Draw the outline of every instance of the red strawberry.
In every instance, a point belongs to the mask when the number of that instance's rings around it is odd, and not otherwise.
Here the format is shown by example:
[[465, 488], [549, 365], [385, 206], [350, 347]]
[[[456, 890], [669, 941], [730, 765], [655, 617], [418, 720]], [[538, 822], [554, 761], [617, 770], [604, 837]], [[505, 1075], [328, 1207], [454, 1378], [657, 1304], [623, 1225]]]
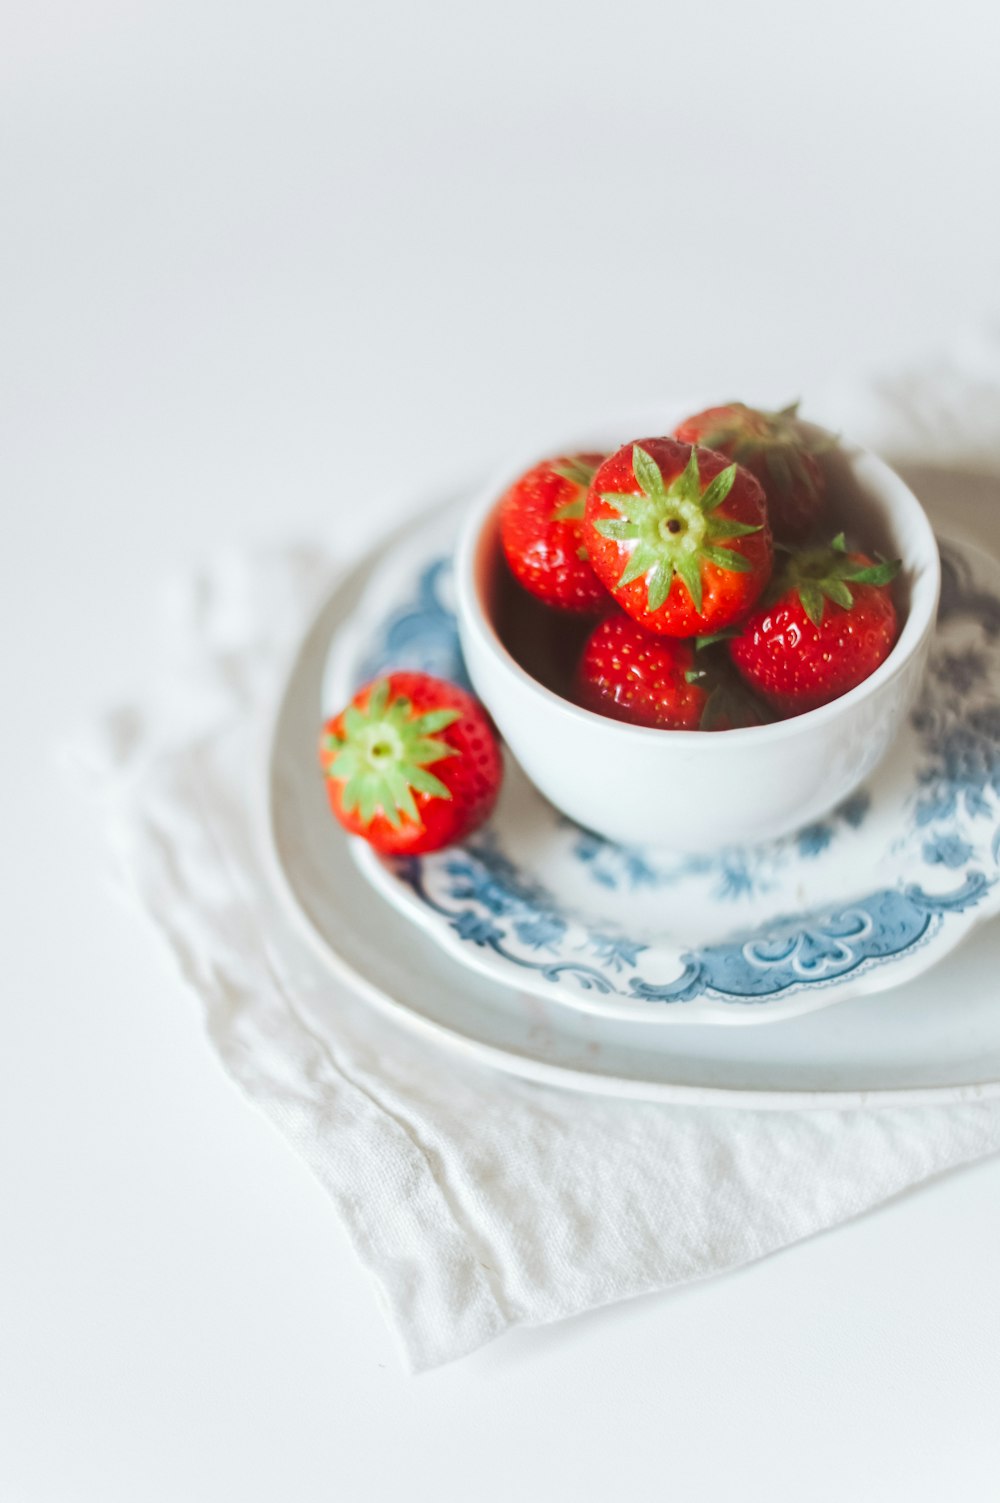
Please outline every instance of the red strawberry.
[[435, 850], [465, 837], [488, 817], [495, 803], [502, 777], [502, 760], [496, 737], [484, 710], [469, 694], [454, 685], [421, 673], [400, 672], [363, 687], [343, 712], [326, 723], [319, 746], [332, 812], [350, 832], [364, 837], [379, 851], [395, 854], [416, 854]]
[[704, 410], [682, 422], [674, 433], [683, 442], [704, 445], [727, 455], [755, 475], [765, 489], [772, 532], [777, 540], [788, 543], [801, 542], [815, 529], [825, 504], [826, 478], [816, 456], [826, 450], [833, 441], [813, 439], [796, 417], [798, 404], [776, 412], [764, 412], [737, 402]]
[[626, 615], [615, 614], [601, 621], [585, 643], [576, 674], [576, 699], [586, 708], [615, 719], [667, 730], [720, 730], [761, 723], [764, 716], [732, 672], [713, 661], [714, 654], [697, 654], [692, 644], [647, 631]]
[[899, 569], [899, 562], [875, 562], [864, 554], [847, 551], [842, 533], [830, 546], [789, 555], [764, 604], [751, 615], [729, 645], [730, 657], [745, 681], [785, 716], [801, 713], [840, 697], [869, 676], [890, 653], [897, 636], [897, 618], [888, 585]]
[[590, 482], [604, 455], [585, 453], [544, 461], [523, 475], [504, 495], [500, 504], [500, 527], [502, 546], [513, 574], [523, 587], [550, 606], [563, 611], [592, 613], [607, 604], [607, 595], [591, 568], [582, 535], [585, 500]]
[[694, 649], [688, 642], [673, 640], [648, 631], [628, 616], [616, 613], [601, 621], [585, 642], [576, 675], [576, 696], [580, 704], [593, 711], [619, 720], [671, 730], [697, 730], [709, 697], [696, 670]]
[[771, 575], [772, 549], [763, 490], [754, 477], [719, 454], [662, 437], [631, 442], [604, 461], [593, 477], [587, 501], [584, 536], [595, 572], [630, 616], [651, 630], [677, 637], [711, 634], [734, 623], [753, 606]]

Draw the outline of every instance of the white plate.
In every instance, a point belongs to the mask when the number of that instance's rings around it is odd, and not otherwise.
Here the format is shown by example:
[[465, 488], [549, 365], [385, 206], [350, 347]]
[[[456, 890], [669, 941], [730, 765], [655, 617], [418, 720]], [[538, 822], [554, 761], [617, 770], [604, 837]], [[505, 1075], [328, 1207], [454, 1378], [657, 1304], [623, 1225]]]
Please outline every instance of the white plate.
[[[586, 1012], [660, 1025], [771, 1023], [903, 983], [938, 963], [977, 924], [1000, 908], [1000, 567], [980, 545], [957, 541], [942, 547], [943, 593], [926, 686], [916, 712], [873, 779], [830, 815], [777, 842], [706, 856], [665, 856], [615, 845], [572, 824], [538, 793], [511, 758], [499, 805], [487, 826], [460, 846], [422, 857], [386, 859], [359, 842], [354, 854], [367, 881], [461, 963], [501, 983]], [[465, 674], [450, 599], [450, 552], [460, 514], [415, 521], [398, 545], [385, 547], [346, 629], [333, 634], [325, 677], [324, 709], [339, 710], [359, 684], [382, 672], [408, 667], [459, 679]]]
[[994, 982], [1000, 950], [995, 926], [986, 925], [944, 966], [884, 996], [859, 998], [764, 1029], [709, 1029], [680, 1025], [670, 1029], [579, 1012], [468, 970], [359, 881], [349, 842], [327, 812], [324, 789], [314, 759], [329, 641], [352, 618], [373, 567], [371, 559], [335, 589], [297, 651], [276, 715], [262, 797], [268, 859], [273, 881], [295, 923], [333, 973], [400, 1022], [483, 1063], [535, 1080], [605, 1094], [670, 1102], [768, 1109], [831, 1108], [953, 1102], [1000, 1095], [1000, 1007]]

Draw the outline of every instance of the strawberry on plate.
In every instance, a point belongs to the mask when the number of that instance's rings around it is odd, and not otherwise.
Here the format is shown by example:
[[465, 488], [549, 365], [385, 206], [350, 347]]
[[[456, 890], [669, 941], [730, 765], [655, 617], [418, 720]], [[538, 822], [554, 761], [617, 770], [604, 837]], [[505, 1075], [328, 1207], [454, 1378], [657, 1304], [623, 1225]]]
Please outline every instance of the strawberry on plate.
[[593, 613], [607, 604], [606, 592], [591, 569], [582, 534], [585, 502], [590, 481], [604, 456], [598, 453], [582, 453], [543, 461], [520, 477], [505, 493], [500, 504], [500, 530], [503, 549], [514, 577], [529, 592], [553, 608], [567, 612]]
[[717, 654], [696, 652], [693, 644], [648, 631], [625, 614], [612, 614], [600, 622], [586, 641], [577, 669], [575, 691], [577, 701], [585, 708], [615, 719], [665, 730], [720, 730], [761, 723], [764, 715], [729, 667], [714, 660]]
[[397, 672], [361, 688], [347, 708], [324, 725], [320, 743], [320, 757], [332, 811], [349, 832], [362, 836], [379, 851], [391, 854], [427, 853], [465, 838], [487, 818], [495, 804], [502, 777], [502, 758], [495, 734], [485, 711], [467, 692], [449, 683], [422, 673]]
[[784, 716], [798, 714], [836, 699], [869, 677], [893, 649], [897, 634], [897, 618], [889, 587], [900, 566], [898, 561], [876, 561], [864, 554], [848, 550], [842, 533], [829, 546], [789, 555], [778, 572], [764, 603], [753, 612], [729, 644], [730, 658], [746, 683]]
[[696, 448], [666, 436], [628, 443], [601, 464], [590, 485], [584, 524], [584, 540], [595, 572], [627, 614], [652, 631], [680, 638], [714, 633], [736, 622], [753, 606], [769, 580], [772, 564], [772, 548], [763, 489], [752, 475], [713, 450]]
[[832, 438], [817, 439], [797, 420], [797, 403], [775, 412], [757, 410], [738, 401], [707, 409], [688, 418], [675, 429], [675, 437], [687, 443], [702, 445], [719, 451], [751, 471], [761, 483], [766, 495], [773, 538], [782, 543], [802, 543], [817, 526], [824, 507], [827, 481], [817, 456], [831, 446]]

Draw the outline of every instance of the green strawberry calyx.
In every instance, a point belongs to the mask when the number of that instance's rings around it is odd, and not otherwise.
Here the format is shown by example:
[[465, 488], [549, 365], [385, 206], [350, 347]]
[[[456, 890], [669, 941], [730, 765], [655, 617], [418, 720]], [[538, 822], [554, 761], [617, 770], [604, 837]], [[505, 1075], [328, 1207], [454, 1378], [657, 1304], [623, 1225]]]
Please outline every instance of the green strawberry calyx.
[[699, 440], [703, 446], [720, 450], [744, 465], [758, 456], [762, 456], [770, 478], [781, 491], [788, 492], [796, 482], [807, 492], [815, 491], [815, 476], [802, 456], [825, 454], [837, 445], [835, 435], [811, 435], [798, 420], [799, 402], [776, 411], [757, 410], [742, 403], [729, 404], [728, 414], [703, 431]]
[[551, 468], [553, 473], [570, 482], [577, 488], [576, 493], [572, 498], [558, 507], [552, 514], [552, 520], [581, 520], [584, 515], [587, 494], [590, 484], [598, 466], [585, 460], [580, 456], [572, 456], [552, 464]]
[[886, 586], [895, 578], [901, 566], [901, 560], [888, 561], [881, 558], [874, 564], [858, 563], [857, 556], [849, 553], [844, 535], [840, 533], [827, 546], [789, 554], [775, 582], [775, 597], [795, 590], [809, 620], [817, 627], [822, 623], [826, 602], [830, 601], [845, 610], [850, 610], [854, 603], [853, 585]]
[[437, 734], [461, 718], [460, 710], [445, 708], [415, 714], [411, 699], [403, 694], [392, 698], [389, 681], [380, 679], [373, 687], [364, 705], [352, 704], [344, 713], [342, 735], [328, 733], [323, 740], [323, 750], [331, 759], [326, 766], [326, 776], [344, 784], [341, 801], [345, 813], [357, 812], [366, 827], [380, 812], [395, 829], [400, 827], [403, 816], [420, 825], [420, 815], [413, 796], [415, 792], [447, 800], [453, 796], [448, 788], [428, 767], [458, 752]]
[[702, 571], [705, 563], [727, 572], [748, 573], [753, 567], [749, 560], [733, 549], [719, 546], [720, 542], [759, 532], [763, 524], [742, 523], [717, 512], [731, 490], [736, 476], [736, 463], [719, 472], [703, 490], [699, 472], [698, 447], [693, 447], [684, 471], [667, 484], [655, 459], [637, 443], [632, 449], [632, 468], [641, 493], [601, 493], [601, 500], [620, 514], [616, 517], [596, 520], [594, 529], [608, 540], [632, 546], [625, 569], [617, 583], [617, 589], [645, 576], [649, 611], [657, 611], [667, 599], [676, 573], [684, 585], [696, 611], [702, 612]]

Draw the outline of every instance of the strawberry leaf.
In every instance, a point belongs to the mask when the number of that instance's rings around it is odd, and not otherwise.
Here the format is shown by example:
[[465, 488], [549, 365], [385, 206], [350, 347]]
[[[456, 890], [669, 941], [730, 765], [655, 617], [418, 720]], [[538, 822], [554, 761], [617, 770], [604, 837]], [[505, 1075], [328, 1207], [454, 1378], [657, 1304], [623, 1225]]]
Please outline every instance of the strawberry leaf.
[[651, 499], [657, 499], [663, 495], [664, 489], [661, 471], [654, 458], [637, 443], [633, 448], [633, 471], [636, 481], [645, 495]]
[[[621, 518], [607, 519], [601, 518], [594, 523], [595, 531], [612, 541], [626, 541], [635, 536], [635, 528], [633, 522]], [[601, 499], [612, 504], [617, 498], [610, 495], [605, 495]]]
[[877, 564], [857, 569], [845, 577], [854, 582], [883, 586], [891, 582], [897, 575], [901, 567], [901, 560], [886, 561], [882, 560]]
[[822, 592], [817, 584], [810, 582], [805, 582], [799, 586], [798, 593], [805, 613], [814, 626], [819, 626], [822, 622], [824, 611], [824, 602]]
[[670, 592], [673, 580], [673, 570], [669, 564], [661, 561], [657, 563], [649, 573], [647, 581], [648, 591], [648, 606], [651, 611], [656, 611], [664, 604]]
[[551, 465], [552, 472], [584, 490], [588, 488], [597, 468], [595, 464], [585, 461], [581, 456], [570, 456]]
[[416, 734], [422, 736], [431, 736], [453, 724], [461, 718], [461, 711], [449, 708], [426, 712], [412, 721], [412, 731]]
[[819, 586], [824, 596], [845, 609], [850, 609], [854, 598], [848, 585], [843, 580], [829, 578], [819, 582]]
[[671, 490], [680, 499], [701, 506], [702, 500], [697, 446], [693, 446], [685, 469], [673, 484]]
[[659, 563], [659, 555], [653, 546], [645, 542], [640, 542], [633, 551], [623, 572], [618, 582], [619, 587], [624, 587], [652, 570]]
[[436, 738], [424, 738], [418, 736], [412, 739], [408, 739], [407, 748], [408, 757], [417, 765], [427, 765], [458, 754], [455, 748]]
[[696, 611], [700, 614], [703, 606], [703, 596], [701, 571], [699, 563], [689, 555], [685, 555], [676, 562], [676, 571], [685, 586]]
[[441, 780], [421, 766], [409, 765], [401, 769], [406, 780], [413, 789], [432, 797], [438, 797], [448, 800], [452, 797], [451, 792]]
[[701, 497], [701, 510], [706, 514], [713, 512], [726, 498], [731, 490], [736, 476], [736, 466], [734, 463], [718, 473], [709, 484]]
[[733, 550], [719, 547], [712, 544], [707, 544], [702, 548], [703, 556], [719, 568], [730, 572], [747, 573], [752, 571], [753, 566], [750, 560]]
[[762, 530], [762, 524], [752, 524], [740, 522], [727, 517], [711, 516], [707, 519], [705, 534], [706, 538], [721, 539], [752, 535]]

